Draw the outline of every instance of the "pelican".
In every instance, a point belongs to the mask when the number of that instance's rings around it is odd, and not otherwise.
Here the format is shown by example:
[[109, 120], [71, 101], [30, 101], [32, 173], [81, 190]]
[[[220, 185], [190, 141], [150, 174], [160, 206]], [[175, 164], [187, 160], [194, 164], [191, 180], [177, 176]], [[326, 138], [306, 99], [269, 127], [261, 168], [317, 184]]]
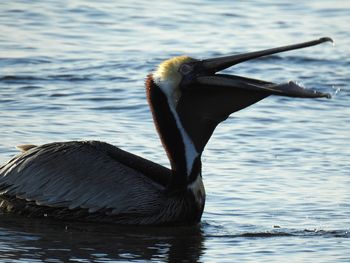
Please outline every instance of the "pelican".
[[331, 38], [325, 37], [316, 40], [253, 52], [200, 60], [185, 56], [174, 57], [161, 63], [153, 73], [148, 75], [146, 82], [146, 94], [156, 128], [170, 163], [170, 169], [106, 143], [98, 141], [80, 141], [58, 142], [41, 145], [23, 145], [18, 147], [22, 152], [0, 167], [0, 206], [3, 210], [28, 216], [45, 217], [67, 220], [76, 220], [133, 225], [193, 225], [199, 223], [203, 212], [205, 201], [205, 191], [202, 180], [201, 163], [201, 155], [216, 126], [227, 118], [231, 114], [255, 103], [271, 95], [306, 98], [330, 98], [330, 94], [304, 88], [291, 81], [281, 84], [233, 75], [222, 74], [218, 72], [242, 62], [277, 53], [317, 45], [328, 41], [332, 42]]

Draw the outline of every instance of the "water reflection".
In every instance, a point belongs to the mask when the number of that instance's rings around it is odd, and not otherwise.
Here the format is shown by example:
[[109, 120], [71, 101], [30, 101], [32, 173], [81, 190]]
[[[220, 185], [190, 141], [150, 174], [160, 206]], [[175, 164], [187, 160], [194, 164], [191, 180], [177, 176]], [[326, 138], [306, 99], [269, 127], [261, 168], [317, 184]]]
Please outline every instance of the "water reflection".
[[3, 214], [0, 218], [0, 234], [1, 238], [0, 249], [0, 259], [3, 258], [17, 260], [38, 260], [54, 262], [67, 262], [70, 260], [76, 260], [84, 262], [91, 261], [96, 261], [100, 262], [121, 259], [133, 261], [142, 260], [164, 260], [168, 262], [197, 262], [203, 253], [204, 247], [204, 238], [201, 226], [189, 227], [164, 228], [148, 227], [131, 227], [108, 225], [74, 222], [55, 221], [47, 219], [39, 219], [27, 218], [13, 215]]

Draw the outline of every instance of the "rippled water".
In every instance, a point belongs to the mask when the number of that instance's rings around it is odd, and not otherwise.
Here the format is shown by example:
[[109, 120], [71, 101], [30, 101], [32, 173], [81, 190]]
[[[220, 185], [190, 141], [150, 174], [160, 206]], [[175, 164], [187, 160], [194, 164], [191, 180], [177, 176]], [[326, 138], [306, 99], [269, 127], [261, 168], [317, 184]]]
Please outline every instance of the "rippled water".
[[16, 152], [15, 145], [30, 143], [39, 144], [55, 141], [84, 139], [103, 140], [167, 166], [167, 160], [153, 126], [144, 91], [144, 78], [160, 61], [175, 55], [187, 54], [199, 58], [231, 54], [309, 40], [325, 36], [332, 36], [337, 43], [334, 47], [326, 44], [311, 48], [272, 56], [238, 65], [227, 72], [278, 82], [294, 79], [309, 87], [333, 93], [333, 98], [312, 100], [271, 97], [249, 108], [237, 113], [217, 128], [203, 155], [203, 175], [208, 197], [201, 225], [189, 228], [136, 228], [34, 219], [0, 213], [0, 262], [97, 262], [128, 261], [141, 262], [145, 260], [179, 262], [350, 262], [350, 108], [350, 55], [350, 4], [345, 1], [240, 1], [164, 1], [156, 3], [145, 1], [0, 1], [0, 163], [4, 163]]

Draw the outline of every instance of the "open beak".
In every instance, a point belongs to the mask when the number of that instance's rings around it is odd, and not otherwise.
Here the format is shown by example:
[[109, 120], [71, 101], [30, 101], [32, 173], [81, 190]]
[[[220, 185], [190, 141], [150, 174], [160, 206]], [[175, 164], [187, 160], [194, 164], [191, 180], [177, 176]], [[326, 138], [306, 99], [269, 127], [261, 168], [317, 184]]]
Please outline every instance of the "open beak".
[[325, 93], [302, 87], [292, 81], [285, 83], [279, 84], [248, 78], [233, 75], [221, 74], [215, 74], [218, 72], [234, 65], [250, 60], [269, 55], [292, 50], [313, 46], [326, 42], [334, 42], [330, 37], [324, 37], [319, 39], [302, 43], [274, 48], [253, 52], [235, 55], [209, 59], [198, 61], [198, 70], [194, 80], [196, 83], [210, 87], [218, 87], [235, 88], [255, 91], [264, 93], [267, 95], [275, 95], [305, 98], [318, 98], [322, 97], [331, 98], [330, 93]]

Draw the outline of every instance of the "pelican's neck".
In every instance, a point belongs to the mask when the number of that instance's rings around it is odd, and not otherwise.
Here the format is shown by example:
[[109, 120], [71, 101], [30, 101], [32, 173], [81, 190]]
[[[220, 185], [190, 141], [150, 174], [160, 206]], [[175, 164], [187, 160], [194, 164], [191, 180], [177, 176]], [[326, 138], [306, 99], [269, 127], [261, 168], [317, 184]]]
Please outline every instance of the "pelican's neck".
[[167, 92], [167, 89], [162, 89], [154, 82], [152, 75], [149, 75], [146, 82], [147, 96], [152, 113], [154, 121], [156, 127], [163, 145], [169, 158], [173, 174], [172, 180], [169, 185], [176, 188], [190, 185], [195, 182], [198, 176], [201, 176], [201, 153], [198, 153], [191, 139], [184, 128], [176, 111], [173, 97], [173, 93]]

